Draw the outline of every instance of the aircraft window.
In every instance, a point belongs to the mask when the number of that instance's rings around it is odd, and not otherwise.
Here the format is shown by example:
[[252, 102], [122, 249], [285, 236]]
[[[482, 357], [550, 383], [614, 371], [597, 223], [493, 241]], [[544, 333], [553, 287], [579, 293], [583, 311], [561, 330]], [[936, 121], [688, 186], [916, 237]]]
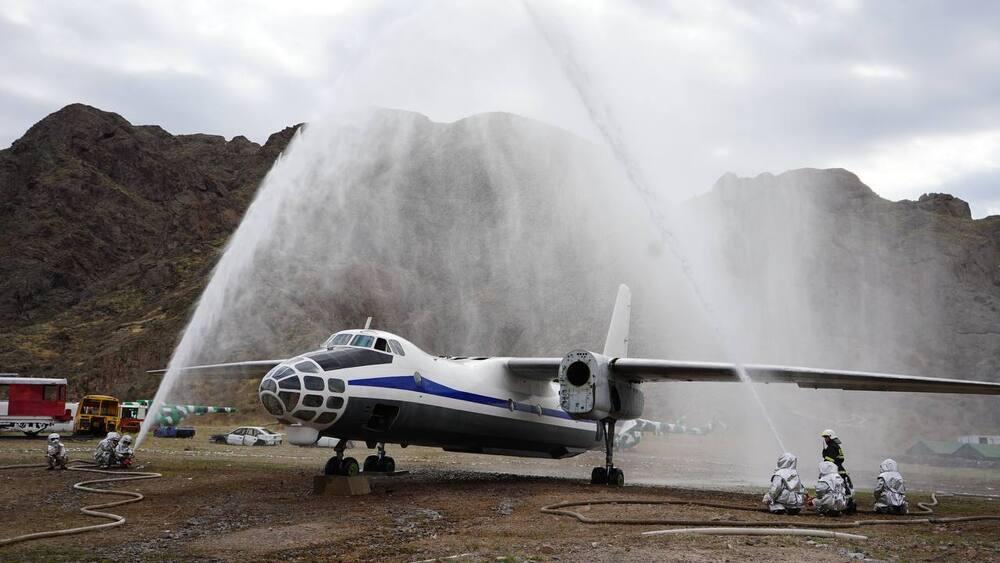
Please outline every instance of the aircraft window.
[[325, 347], [329, 348], [335, 346], [344, 345], [348, 345], [352, 336], [352, 333], [340, 333], [336, 334], [327, 341]]
[[398, 341], [394, 340], [389, 340], [388, 342], [392, 352], [397, 355], [402, 356], [406, 355], [401, 345]]
[[388, 344], [386, 340], [382, 338], [377, 338], [374, 348], [380, 351], [389, 353], [390, 351]]
[[343, 397], [335, 396], [327, 398], [326, 407], [330, 409], [338, 409], [342, 407], [344, 403]]
[[303, 406], [310, 407], [321, 407], [323, 404], [323, 397], [319, 395], [306, 395], [302, 401]]
[[261, 389], [266, 391], [277, 392], [277, 386], [274, 380], [269, 379], [264, 381], [261, 386]]
[[261, 398], [266, 410], [271, 414], [277, 416], [284, 414], [284, 410], [280, 402], [272, 394], [264, 394]]
[[310, 421], [315, 417], [316, 413], [315, 411], [307, 410], [299, 410], [294, 413], [293, 416], [304, 421]]
[[354, 348], [344, 348], [310, 354], [308, 357], [317, 363], [326, 371], [363, 366], [393, 363], [393, 356], [380, 353], [370, 350]]
[[299, 363], [294, 367], [301, 372], [313, 373], [317, 373], [320, 371], [317, 365], [310, 361], [304, 361]]
[[341, 393], [345, 391], [345, 384], [343, 380], [334, 378], [328, 379], [328, 385], [330, 392]]
[[280, 381], [279, 386], [282, 389], [291, 389], [300, 390], [300, 379], [296, 376], [294, 377], [290, 377]]
[[319, 415], [314, 422], [317, 424], [327, 424], [333, 421], [337, 417], [337, 413], [333, 412], [326, 412]]
[[313, 376], [304, 376], [304, 384], [306, 389], [312, 391], [322, 391], [324, 388], [324, 384], [323, 380], [319, 377]]
[[291, 410], [298, 402], [299, 397], [299, 393], [295, 393], [284, 391], [278, 393], [278, 395], [285, 407], [285, 410]]
[[276, 371], [272, 371], [271, 377], [274, 379], [281, 379], [281, 378], [294, 373], [292, 369], [286, 366], [284, 366]]
[[363, 335], [356, 335], [351, 342], [351, 345], [357, 347], [368, 348], [372, 347], [372, 345], [375, 339], [373, 336]]

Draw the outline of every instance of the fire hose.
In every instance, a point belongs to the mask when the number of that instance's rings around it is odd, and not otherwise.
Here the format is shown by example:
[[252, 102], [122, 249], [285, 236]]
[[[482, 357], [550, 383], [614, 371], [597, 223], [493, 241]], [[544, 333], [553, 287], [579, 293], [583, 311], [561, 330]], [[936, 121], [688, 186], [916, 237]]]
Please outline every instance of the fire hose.
[[[30, 540], [76, 534], [125, 525], [126, 517], [101, 510], [140, 501], [145, 497], [140, 492], [97, 488], [92, 485], [116, 482], [160, 478], [162, 474], [149, 472], [119, 471], [98, 469], [93, 463], [75, 460], [69, 463], [76, 464], [67, 470], [113, 475], [116, 477], [82, 481], [74, 484], [74, 489], [92, 493], [123, 496], [128, 498], [111, 502], [81, 507], [80, 511], [85, 515], [107, 519], [112, 521], [92, 525], [31, 533], [9, 538], [0, 539], [0, 547]], [[23, 464], [17, 465], [0, 466], [0, 470], [48, 467], [47, 464]]]
[[[979, 521], [1000, 521], [1000, 515], [977, 515], [957, 517], [932, 517], [858, 520], [837, 522], [810, 523], [811, 528], [802, 528], [806, 523], [799, 520], [758, 521], [642, 518], [611, 518], [589, 517], [569, 508], [583, 506], [606, 505], [667, 505], [696, 506], [767, 513], [766, 509], [718, 503], [670, 499], [643, 500], [625, 499], [604, 500], [566, 501], [542, 507], [541, 513], [572, 517], [585, 524], [648, 525], [690, 526], [684, 528], [643, 532], [643, 535], [656, 535], [689, 533], [715, 535], [804, 535], [820, 537], [837, 537], [847, 539], [869, 539], [865, 536], [831, 531], [835, 529], [859, 528], [864, 526], [928, 524], [944, 524]], [[939, 491], [931, 494], [931, 502], [917, 502], [919, 509], [916, 514], [934, 514], [933, 507], [938, 505], [937, 494], [944, 496], [953, 494]], [[961, 496], [981, 496], [965, 494]]]

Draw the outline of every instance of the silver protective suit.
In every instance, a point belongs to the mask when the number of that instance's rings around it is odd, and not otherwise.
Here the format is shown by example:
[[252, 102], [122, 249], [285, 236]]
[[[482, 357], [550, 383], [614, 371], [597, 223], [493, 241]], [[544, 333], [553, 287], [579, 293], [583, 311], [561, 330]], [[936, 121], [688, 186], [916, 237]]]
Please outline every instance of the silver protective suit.
[[47, 448], [47, 460], [49, 469], [54, 469], [58, 467], [65, 470], [68, 462], [68, 454], [66, 448], [58, 438], [54, 439], [50, 438]]
[[838, 514], [847, 508], [846, 488], [843, 479], [838, 473], [838, 468], [834, 462], [824, 461], [819, 463], [819, 479], [816, 486], [816, 497], [813, 502], [815, 510], [822, 514]]
[[875, 504], [874, 508], [876, 512], [905, 514], [908, 508], [905, 496], [906, 491], [904, 479], [898, 471], [897, 463], [891, 459], [887, 459], [880, 464], [880, 471], [874, 491]]
[[804, 506], [805, 498], [805, 490], [796, 468], [798, 459], [793, 454], [785, 453], [778, 458], [777, 467], [772, 475], [770, 488], [763, 498], [763, 502], [768, 505], [770, 512], [798, 511]]
[[113, 461], [115, 465], [120, 465], [131, 459], [135, 453], [131, 445], [131, 440], [122, 439], [115, 448]]
[[94, 453], [94, 459], [97, 464], [102, 467], [106, 467], [110, 465], [113, 460], [115, 445], [113, 437], [107, 437], [100, 441]]

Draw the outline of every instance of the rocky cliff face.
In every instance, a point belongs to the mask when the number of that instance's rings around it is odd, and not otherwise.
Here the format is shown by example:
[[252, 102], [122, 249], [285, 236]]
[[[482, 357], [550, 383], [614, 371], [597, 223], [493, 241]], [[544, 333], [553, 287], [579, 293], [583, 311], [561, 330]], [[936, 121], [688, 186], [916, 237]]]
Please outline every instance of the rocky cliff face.
[[148, 392], [153, 387], [142, 376], [141, 369], [164, 360], [226, 237], [235, 228], [262, 177], [292, 137], [294, 126], [273, 135], [263, 147], [240, 136], [230, 141], [211, 135], [173, 135], [156, 126], [134, 126], [120, 116], [76, 103], [46, 117], [0, 154], [0, 342], [0, 363], [6, 370], [31, 374], [69, 375], [81, 391], [102, 389], [127, 395], [132, 391]]

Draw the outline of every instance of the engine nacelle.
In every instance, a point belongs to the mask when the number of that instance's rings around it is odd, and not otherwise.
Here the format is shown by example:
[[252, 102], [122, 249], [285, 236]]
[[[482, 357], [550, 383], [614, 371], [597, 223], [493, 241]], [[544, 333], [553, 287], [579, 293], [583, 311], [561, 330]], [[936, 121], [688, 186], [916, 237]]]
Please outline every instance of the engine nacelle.
[[605, 356], [584, 350], [574, 350], [566, 355], [561, 362], [558, 375], [560, 404], [562, 409], [576, 419], [601, 420], [609, 417], [617, 419], [631, 419], [641, 417], [644, 403], [644, 395], [635, 383], [616, 381], [609, 373], [610, 358]]

